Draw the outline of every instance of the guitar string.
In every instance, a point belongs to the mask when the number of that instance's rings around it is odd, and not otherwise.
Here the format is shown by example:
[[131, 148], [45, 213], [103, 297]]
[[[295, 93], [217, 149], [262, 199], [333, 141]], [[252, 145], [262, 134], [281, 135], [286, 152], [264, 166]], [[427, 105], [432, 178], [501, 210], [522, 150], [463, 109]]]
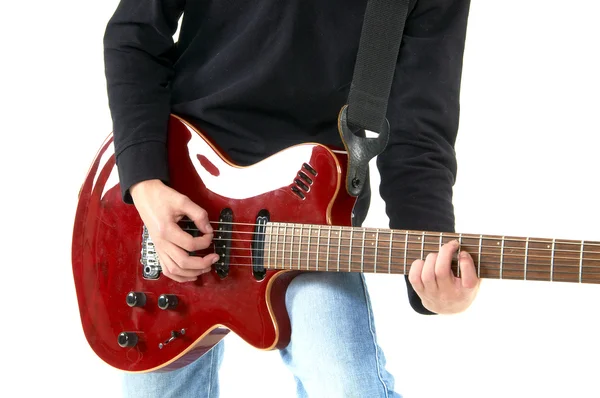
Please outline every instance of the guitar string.
[[[488, 271], [497, 271], [518, 272], [522, 274], [524, 272], [524, 268], [510, 268], [505, 266], [501, 267], [495, 266], [487, 266], [482, 263], [482, 271], [484, 268]], [[268, 257], [263, 258], [258, 257], [234, 255], [229, 257], [231, 259], [269, 259], [276, 263], [280, 261], [284, 263], [289, 259]], [[367, 264], [367, 265], [353, 260], [351, 263], [340, 263], [340, 269], [346, 268], [349, 266], [352, 268], [356, 267], [361, 268], [361, 263], [363, 268], [373, 267], [373, 265]], [[553, 271], [554, 274], [579, 275], [579, 271], [568, 271], [555, 268]], [[527, 274], [534, 273], [541, 273], [550, 274], [550, 270], [548, 270], [546, 266], [543, 270], [527, 267]], [[404, 262], [391, 263], [392, 267], [404, 268]], [[299, 268], [298, 265], [290, 266], [284, 264], [281, 266], [285, 269], [294, 269]], [[584, 275], [596, 275], [600, 276], [600, 272], [594, 272], [586, 271]], [[330, 258], [331, 262], [335, 264], [328, 267], [331, 269], [337, 269], [337, 263]], [[518, 263], [506, 263], [505, 265], [520, 267], [522, 265]], [[390, 267], [380, 263], [382, 269], [386, 269]], [[306, 267], [301, 264], [300, 263], [300, 268]], [[269, 268], [268, 264], [262, 266]], [[477, 267], [478, 263], [475, 263], [475, 267]], [[248, 266], [252, 266], [252, 264], [247, 264]], [[317, 267], [314, 264], [312, 268]], [[300, 259], [304, 260], [307, 258], [302, 258]], [[320, 266], [318, 268], [326, 268]]]
[[[485, 274], [491, 272], [502, 272], [505, 279], [528, 279], [535, 279], [535, 274], [549, 274], [553, 280], [560, 281], [560, 276], [576, 275], [578, 279], [585, 280], [600, 273], [587, 271], [591, 269], [600, 268], [599, 266], [583, 265], [582, 260], [588, 261], [595, 261], [588, 258], [564, 257], [553, 256], [555, 260], [569, 260], [577, 263], [572, 265], [550, 264], [533, 264], [528, 262], [526, 270], [524, 264], [520, 262], [502, 262], [501, 266], [491, 267], [476, 263], [475, 267], [479, 266], [479, 272]], [[343, 237], [343, 232], [352, 232], [357, 231], [375, 234], [384, 234], [384, 239], [378, 240], [385, 242], [385, 236], [394, 233], [400, 236], [404, 235], [438, 239], [443, 238], [460, 239], [475, 239], [484, 241], [495, 240], [500, 240], [499, 236], [493, 238], [467, 234], [418, 232], [402, 230], [380, 230], [373, 228], [357, 227], [359, 228], [326, 225], [322, 226], [310, 226], [306, 228], [304, 224], [291, 224], [279, 223], [275, 225], [270, 223], [270, 232], [242, 231], [229, 232], [237, 234], [260, 234], [279, 237], [292, 238], [290, 242], [281, 242], [281, 244], [294, 244], [294, 238], [307, 237], [317, 237], [321, 234], [293, 236], [294, 229], [298, 230], [299, 225], [309, 231], [333, 231], [342, 233], [342, 239], [349, 239]], [[600, 246], [600, 243], [581, 241], [562, 241], [555, 239], [539, 240], [542, 238], [519, 238], [503, 237], [504, 242], [508, 242], [531, 243], [541, 243], [547, 246], [553, 244], [553, 249], [547, 248], [504, 247], [503, 258], [541, 258], [551, 260], [546, 257], [529, 254], [535, 251], [551, 251], [555, 253], [576, 253], [580, 255], [586, 254], [600, 254], [600, 252], [585, 250], [573, 250], [557, 249], [555, 244], [578, 246]], [[471, 248], [502, 249], [494, 245], [470, 245], [463, 242], [460, 248]], [[230, 255], [230, 259], [271, 259], [271, 256], [252, 256]], [[300, 265], [284, 265], [277, 268], [267, 266], [268, 269], [278, 269], [303, 270], [304, 266]], [[210, 223], [223, 224], [267, 227], [263, 224], [224, 222], [217, 222], [212, 221]], [[285, 254], [289, 253], [290, 258], [299, 253], [292, 248], [287, 252], [282, 248], [282, 262], [285, 262]], [[439, 246], [439, 242], [428, 242], [425, 238], [425, 242], [414, 242], [409, 240], [408, 243], [431, 246]], [[515, 250], [527, 250], [527, 255], [522, 255], [506, 253], [506, 249]], [[412, 265], [401, 263], [392, 263], [388, 265], [408, 270]], [[219, 239], [224, 240], [248, 243], [264, 241], [245, 239]], [[486, 256], [501, 257], [500, 253], [481, 252], [479, 258]], [[359, 261], [355, 267], [354, 262], [350, 262], [347, 266], [364, 269], [365, 264]], [[315, 251], [301, 252], [309, 257], [306, 259], [310, 261], [310, 255], [324, 252], [319, 250]], [[406, 240], [392, 239], [392, 251], [400, 249], [393, 249], [393, 243], [404, 244]], [[559, 270], [562, 266], [577, 269], [572, 272]], [[251, 267], [253, 264], [229, 264], [232, 266]], [[250, 248], [231, 247], [230, 249], [241, 250], [253, 250]], [[383, 255], [374, 255], [364, 254], [360, 257], [379, 257]], [[183, 228], [184, 230], [198, 232], [198, 228]], [[320, 249], [321, 246], [330, 247], [330, 245], [323, 243], [316, 246]], [[377, 239], [364, 239], [363, 242], [373, 242]], [[318, 271], [318, 264], [312, 266], [312, 270]], [[277, 251], [273, 260], [275, 262], [279, 259]], [[406, 252], [416, 251], [421, 252], [417, 249], [411, 249]], [[508, 275], [515, 272], [524, 275]], [[383, 265], [383, 273], [389, 273], [384, 270], [387, 266]], [[194, 225], [192, 221], [181, 221]], [[288, 228], [292, 230], [290, 234], [286, 233]], [[510, 268], [506, 266], [517, 266], [520, 268]], [[544, 267], [544, 270], [538, 270], [537, 267]], [[383, 251], [390, 250], [388, 245]], [[277, 232], [273, 233], [273, 228], [277, 228]], [[350, 245], [341, 245], [341, 247], [350, 247]], [[337, 265], [328, 268], [337, 269]], [[344, 264], [339, 269], [344, 269], [346, 265]], [[309, 265], [306, 270], [311, 270]], [[458, 269], [458, 266], [452, 268]], [[550, 266], [551, 270], [546, 268]]]
[[[527, 263], [527, 273], [547, 273], [576, 275], [580, 274], [579, 269], [587, 275], [600, 275], [600, 272], [591, 272], [591, 270], [600, 269], [600, 266], [594, 266], [564, 265], [554, 264], [553, 268], [547, 264], [531, 264]], [[476, 268], [479, 265], [487, 270], [494, 271], [513, 271], [523, 273], [525, 269], [523, 262], [503, 262], [501, 266], [489, 266], [485, 264], [490, 262], [484, 261], [480, 262], [474, 261]], [[279, 256], [279, 253], [273, 256], [270, 255], [262, 256], [240, 255], [236, 254], [228, 256], [229, 259], [258, 259], [264, 261], [266, 260], [276, 262], [280, 261], [285, 263], [286, 259], [289, 260], [292, 256], [297, 257], [298, 251], [290, 252], [290, 256]], [[339, 261], [340, 268], [347, 267], [347, 263], [352, 268], [355, 263], [357, 267], [364, 266], [369, 267], [373, 266], [360, 261], [343, 262]], [[404, 262], [400, 261], [391, 263], [384, 261], [380, 264], [383, 269], [389, 268], [386, 264], [396, 267], [404, 267]], [[310, 261], [316, 259], [316, 252], [310, 252], [309, 255], [301, 258], [302, 261], [306, 260]], [[332, 263], [337, 264], [337, 256], [332, 256], [330, 252], [329, 258]], [[208, 253], [192, 254], [193, 257], [202, 257], [201, 254], [206, 255], [213, 253]], [[574, 271], [562, 271], [566, 266]], [[506, 266], [515, 266], [518, 268], [510, 268]], [[314, 254], [312, 259], [310, 254]], [[325, 255], [328, 253], [320, 252]], [[406, 264], [412, 264], [412, 261]], [[337, 265], [332, 266], [337, 268]], [[552, 272], [549, 268], [548, 267], [552, 268]]]
[[[562, 281], [567, 282], [578, 282], [580, 273], [576, 272], [559, 271], [555, 270], [552, 274], [552, 278], [543, 278], [539, 275], [551, 275], [549, 270], [545, 271], [537, 271], [527, 269], [526, 275], [523, 269], [511, 269], [496, 267], [482, 267], [479, 270], [483, 277], [494, 278], [494, 272], [499, 274], [502, 269], [503, 278], [495, 278], [498, 279], [518, 279], [541, 280], [550, 280], [558, 282]], [[262, 266], [268, 270], [314, 271], [343, 272], [347, 272], [348, 265], [338, 267], [330, 265], [327, 270], [325, 266], [318, 267], [313, 264], [308, 267], [304, 265], [300, 264], [300, 266], [294, 265]], [[383, 267], [381, 272], [376, 272], [382, 274], [403, 274], [403, 270], [406, 268], [408, 274], [413, 265], [408, 263], [406, 267], [402, 264], [394, 264], [392, 269], [399, 272], [389, 272], [387, 267]], [[596, 272], [587, 272], [581, 275], [582, 283], [591, 280], [597, 280], [600, 284], [600, 273]], [[353, 272], [358, 272], [358, 268], [362, 270], [361, 272], [374, 273], [371, 269], [366, 268], [359, 263], [354, 262], [349, 265]], [[231, 263], [229, 267], [255, 267], [251, 264]], [[236, 258], [250, 258], [250, 256], [233, 256]], [[456, 265], [450, 268], [456, 272], [458, 268]], [[565, 278], [575, 276], [575, 281], [573, 278], [561, 279], [561, 276]]]
[[[516, 272], [524, 276], [515, 276], [507, 279], [526, 279], [525, 274], [531, 279], [537, 274], [546, 274], [551, 276], [553, 280], [560, 281], [560, 276], [574, 275], [583, 280], [596, 275], [600, 276], [599, 272], [590, 272], [591, 269], [595, 269], [600, 267], [596, 266], [579, 264], [565, 265], [557, 264], [543, 264], [527, 263], [528, 268], [526, 270], [522, 262], [503, 261], [501, 266], [486, 266], [484, 260], [480, 265], [475, 260], [475, 266], [479, 268], [479, 272], [500, 272], [507, 273]], [[270, 252], [268, 256], [247, 256], [235, 254], [229, 256], [229, 259], [259, 259], [263, 260], [268, 259], [277, 262], [281, 253], [281, 260], [284, 264], [286, 258], [285, 254], [289, 253], [289, 258], [295, 257], [299, 253], [293, 249], [289, 251], [282, 248], [280, 253], [278, 249], [273, 259]], [[286, 266], [285, 264], [277, 268], [268, 266], [267, 268], [279, 269], [302, 270], [319, 270], [318, 265], [313, 265], [306, 268], [302, 264]], [[365, 263], [353, 261], [347, 265], [351, 268], [359, 268], [364, 269]], [[308, 254], [308, 258], [305, 257], [301, 259], [310, 261], [311, 254], [316, 257], [317, 251], [304, 251], [300, 254]], [[387, 268], [391, 266], [399, 268], [404, 268], [404, 262], [391, 263]], [[245, 248], [233, 247], [229, 249], [252, 251], [252, 248]], [[230, 266], [254, 266], [251, 264], [230, 264]], [[576, 270], [572, 271], [561, 271], [565, 266]], [[360, 256], [364, 260], [365, 257], [375, 257], [375, 255], [365, 254]], [[331, 253], [325, 253], [325, 251], [319, 251], [320, 254], [325, 254], [331, 259]], [[340, 270], [345, 270], [346, 264], [341, 262]], [[481, 252], [481, 258], [490, 254], [486, 252]], [[412, 249], [407, 252], [421, 252], [417, 249]], [[386, 266], [382, 265], [384, 271], [381, 273], [391, 273], [385, 271]], [[336, 269], [338, 265], [334, 265], [329, 268]], [[334, 254], [332, 261], [337, 264]], [[498, 253], [491, 256], [499, 257]], [[573, 258], [565, 258], [567, 259], [577, 261]], [[516, 255], [512, 257], [526, 257]], [[519, 268], [513, 268], [509, 266], [516, 266]], [[204, 255], [211, 254], [212, 253], [203, 253]], [[343, 256], [349, 256], [349, 254], [343, 254]], [[378, 258], [385, 254], [379, 254]], [[458, 265], [452, 268], [458, 269]], [[327, 246], [325, 243], [320, 246]], [[542, 266], [544, 269], [537, 269]], [[406, 266], [410, 269], [410, 264]], [[552, 270], [547, 268], [552, 266]], [[321, 266], [322, 269], [326, 267]]]
[[[504, 246], [504, 256], [511, 255], [516, 255], [508, 253], [508, 250], [523, 250], [529, 253], [542, 252], [552, 252], [561, 254], [568, 253], [573, 253], [577, 255], [573, 257], [562, 257], [554, 256], [555, 259], [562, 259], [578, 261], [581, 253], [586, 254], [600, 254], [600, 251], [580, 250], [555, 249], [530, 247], [526, 249], [519, 247], [510, 247]], [[287, 238], [298, 238], [298, 241], [294, 241], [293, 244], [298, 244], [299, 238], [317, 238], [317, 235], [301, 235], [265, 233], [259, 233], [257, 234], [273, 237], [277, 237], [277, 240], [269, 241], [273, 244], [276, 242], [283, 245], [285, 243], [279, 240], [280, 237]], [[254, 239], [217, 238], [212, 241], [225, 241], [251, 243], [264, 243], [265, 241]], [[460, 248], [480, 248], [479, 244], [468, 244], [463, 242]], [[499, 245], [481, 245], [481, 248], [503, 250]], [[397, 239], [392, 239], [393, 244], [404, 245], [407, 240]], [[439, 242], [424, 242], [425, 246], [439, 246]], [[331, 246], [331, 244], [323, 243], [317, 244], [312, 242], [309, 246]], [[408, 240], [408, 243], [421, 246], [421, 242]], [[368, 242], [375, 243], [378, 239], [365, 239], [364, 242]], [[527, 257], [549, 258], [542, 256], [537, 256], [528, 253]], [[389, 246], [379, 247], [379, 250], [389, 250]], [[377, 242], [384, 243], [390, 241], [380, 238]], [[333, 245], [336, 247], [351, 247], [348, 245]], [[500, 256], [500, 252], [496, 254], [487, 252], [486, 255], [495, 255]], [[399, 237], [404, 237], [405, 234], [398, 233]], [[404, 250], [400, 248], [392, 248], [392, 250]], [[374, 246], [365, 246], [365, 248], [374, 248]], [[286, 240], [285, 244], [289, 244], [293, 242], [287, 241]], [[342, 241], [350, 239], [342, 237]], [[332, 237], [330, 239], [338, 239], [338, 237]], [[183, 228], [184, 232], [190, 230]], [[234, 234], [243, 233], [236, 231]], [[591, 260], [588, 257], [583, 260]], [[352, 247], [363, 247], [361, 245]], [[408, 249], [411, 250], [421, 250], [419, 249]], [[526, 255], [520, 255], [522, 258]]]
[[[527, 263], [527, 272], [551, 272], [548, 268], [552, 268], [552, 272], [559, 272], [578, 274], [580, 269], [586, 273], [595, 273], [591, 271], [600, 270], [600, 266], [590, 265], [584, 265], [580, 267], [579, 265], [565, 265], [555, 264], [552, 266], [548, 264], [537, 264]], [[475, 267], [479, 264], [489, 269], [505, 270], [510, 271], [523, 271], [525, 268], [523, 262], [503, 261], [501, 266], [495, 265], [496, 261], [488, 261], [484, 260], [480, 261], [474, 259]], [[292, 256], [297, 257], [297, 252], [293, 252], [288, 256], [279, 256], [279, 252], [276, 256], [256, 256], [236, 254], [230, 256], [227, 258], [240, 258], [257, 259], [262, 260], [271, 259], [275, 262], [280, 260], [284, 262]], [[332, 263], [337, 264], [337, 256], [329, 254], [329, 258]], [[381, 261], [380, 266], [386, 268], [390, 261]], [[391, 265], [396, 265], [403, 266], [404, 262], [392, 261]], [[316, 252], [312, 252], [307, 256], [305, 255], [300, 258], [303, 260], [310, 259], [310, 255]], [[339, 261], [340, 264], [348, 264], [348, 261]], [[494, 267], [489, 266], [484, 264], [494, 264]], [[348, 254], [344, 254], [343, 257], [349, 257]], [[193, 257], [202, 257], [202, 255], [196, 255]], [[364, 264], [366, 266], [371, 266], [370, 263]], [[571, 271], [563, 271], [566, 268]], [[320, 252], [325, 256], [327, 253]], [[518, 267], [513, 269], [511, 266]], [[416, 260], [410, 260], [411, 263]], [[212, 253], [205, 253], [207, 255]], [[317, 256], [315, 255], [313, 259]], [[361, 264], [361, 262], [356, 263]]]
[[[555, 259], [570, 260], [579, 262], [581, 251], [575, 251], [558, 249], [552, 250], [553, 249], [521, 248], [506, 248], [505, 246], [503, 256], [525, 257], [525, 254], [516, 254], [508, 252], [515, 249], [522, 250], [523, 252], [527, 251], [527, 257], [531, 258], [550, 259], [550, 257], [543, 255], [535, 255], [534, 252], [553, 252], [556, 254], [573, 253], [577, 255], [571, 257], [551, 256]], [[323, 247], [358, 248], [362, 248], [361, 244], [351, 246], [345, 244], [309, 243], [299, 241], [301, 240], [287, 241], [267, 241], [225, 238], [212, 239], [220, 242], [227, 241], [231, 242], [254, 243], [270, 243], [271, 245], [276, 243], [287, 246], [292, 245], [296, 247], [300, 244], [303, 246], [319, 247], [319, 249]], [[482, 245], [468, 244], [462, 243], [461, 249], [468, 248], [497, 249], [498, 252], [482, 252], [481, 255], [496, 256], [500, 257], [501, 247], [494, 245]], [[378, 246], [378, 250], [388, 252], [390, 249], [389, 245]], [[254, 250], [249, 247], [238, 247], [232, 246], [231, 249], [242, 250]], [[392, 240], [393, 244], [403, 245], [407, 242], [403, 240]], [[427, 242], [424, 247], [432, 246], [439, 247], [438, 243]], [[399, 251], [404, 252], [404, 248], [396, 248], [392, 244], [392, 251]], [[583, 254], [600, 254], [600, 252], [590, 251], [583, 251]], [[375, 250], [375, 246], [371, 245], [365, 245], [365, 249], [371, 249]], [[584, 258], [584, 260], [589, 261], [600, 260], [600, 257], [596, 259]], [[410, 248], [406, 251], [421, 251], [421, 249]], [[389, 241], [380, 240], [381, 243], [389, 243]], [[285, 237], [291, 237], [291, 235], [285, 235]], [[330, 237], [333, 240], [338, 238]], [[289, 250], [298, 250], [296, 249], [286, 249]], [[409, 243], [417, 243], [409, 241]], [[418, 243], [419, 247], [422, 244]], [[431, 249], [425, 251], [431, 251]]]
[[[600, 251], [590, 250], [573, 250], [558, 248], [556, 243], [554, 249], [546, 247], [535, 247], [531, 245], [528, 247], [522, 247], [504, 246], [504, 252], [520, 250], [521, 251], [538, 252], [550, 252], [571, 253], [579, 255], [581, 253], [600, 254]], [[302, 235], [266, 233], [260, 235], [277, 238], [269, 242], [273, 242], [283, 243], [284, 238], [286, 244], [290, 244], [290, 238], [296, 245], [301, 239], [308, 238], [318, 238], [320, 235]], [[422, 245], [439, 247], [439, 241], [425, 241], [425, 242], [393, 238], [392, 245], [398, 244], [403, 245], [407, 242], [411, 245], [420, 247]], [[389, 243], [391, 240], [381, 237], [378, 239], [363, 239], [353, 236], [353, 238], [365, 243], [365, 247], [374, 247], [374, 243], [378, 242], [377, 247], [382, 248], [389, 249], [389, 244], [386, 246], [379, 245], [379, 243]], [[480, 245], [472, 243], [466, 243], [464, 236], [460, 247], [479, 247], [494, 248], [502, 251], [499, 241], [496, 245], [485, 244]], [[213, 238], [213, 240], [222, 241], [251, 242], [249, 243], [264, 242], [266, 240], [254, 239], [223, 238]], [[351, 239], [348, 235], [340, 237], [331, 235], [330, 239], [347, 241]], [[321, 243], [320, 246], [328, 246], [328, 243]], [[399, 234], [400, 238], [404, 238], [404, 234]], [[443, 244], [449, 243], [449, 241], [444, 241]], [[348, 245], [340, 245], [343, 247], [348, 247]], [[235, 232], [231, 234], [239, 234], [239, 232]], [[581, 242], [577, 246], [582, 247]], [[310, 245], [316, 245], [314, 242]], [[553, 245], [544, 245], [548, 247]], [[395, 248], [393, 250], [401, 250]], [[321, 235], [322, 239], [325, 236]]]
[[[413, 236], [439, 239], [441, 233], [437, 232], [426, 232], [411, 231], [396, 229], [380, 229], [369, 227], [348, 227], [324, 225], [304, 224], [299, 224], [289, 223], [286, 227], [286, 223], [268, 224], [226, 222], [210, 221], [211, 224], [224, 224], [236, 226], [259, 226], [263, 228], [271, 227], [271, 231], [275, 228], [281, 229], [290, 228], [294, 228], [299, 229], [301, 225], [305, 231], [321, 231], [330, 229], [334, 231], [362, 233], [364, 231], [368, 233], [389, 235], [393, 233], [399, 235], [406, 235]], [[502, 235], [495, 235], [492, 237], [483, 235], [482, 240], [504, 240], [506, 242], [513, 242], [524, 243], [528, 240], [530, 244], [533, 243], [541, 243], [547, 245], [552, 244], [553, 241], [561, 245], [568, 245], [581, 246], [582, 240], [566, 239], [538, 238], [529, 238], [525, 237], [521, 238], [506, 236], [502, 239]], [[480, 239], [480, 234], [471, 234], [451, 232], [443, 232], [443, 237], [457, 239], [462, 235], [462, 239]], [[587, 241], [583, 240], [584, 244], [593, 246], [600, 247], [600, 242], [596, 241]], [[232, 233], [249, 234], [255, 234], [260, 232], [252, 231], [232, 231]], [[186, 230], [200, 232], [199, 228], [186, 228]], [[194, 225], [192, 221], [180, 221], [180, 223], [191, 223]]]

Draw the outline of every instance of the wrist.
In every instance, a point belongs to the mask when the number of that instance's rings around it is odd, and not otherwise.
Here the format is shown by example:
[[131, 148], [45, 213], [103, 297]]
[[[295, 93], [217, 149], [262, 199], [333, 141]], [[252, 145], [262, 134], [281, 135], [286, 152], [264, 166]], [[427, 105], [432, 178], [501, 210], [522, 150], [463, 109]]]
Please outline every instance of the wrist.
[[129, 191], [135, 203], [136, 197], [142, 195], [150, 189], [152, 189], [158, 186], [165, 185], [160, 179], [152, 179], [150, 180], [145, 180], [137, 183], [131, 186]]

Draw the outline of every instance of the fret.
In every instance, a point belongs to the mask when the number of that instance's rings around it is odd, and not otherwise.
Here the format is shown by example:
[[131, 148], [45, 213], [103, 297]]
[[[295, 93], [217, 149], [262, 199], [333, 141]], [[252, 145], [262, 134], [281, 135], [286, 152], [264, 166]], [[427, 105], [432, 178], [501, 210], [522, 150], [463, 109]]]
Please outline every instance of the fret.
[[527, 269], [528, 261], [527, 261], [529, 249], [529, 242], [530, 238], [528, 236], [526, 239], [525, 255], [524, 266], [524, 280], [527, 280]]
[[292, 224], [290, 240], [290, 250], [289, 257], [290, 261], [289, 262], [289, 266], [290, 270], [292, 270], [294, 265], [294, 261], [293, 257], [294, 251], [294, 242], [297, 232], [297, 226], [293, 224]]
[[302, 246], [303, 228], [304, 224], [300, 224], [300, 235], [299, 239], [298, 258], [298, 262], [297, 260], [298, 266], [298, 270], [300, 270], [301, 266], [301, 256]]
[[393, 236], [393, 230], [390, 230], [389, 254], [388, 257], [388, 273], [391, 274], [391, 264], [392, 254]]
[[441, 250], [441, 249], [443, 245], [443, 232], [440, 232], [439, 235], [439, 244], [438, 251]]
[[544, 239], [536, 238], [529, 240], [527, 263], [527, 280], [537, 280], [546, 281], [550, 280], [551, 262], [550, 250], [552, 246], [552, 239]]
[[484, 235], [480, 234], [479, 239], [478, 258], [478, 266], [477, 264], [478, 272], [478, 278], [482, 277], [481, 276], [481, 266], [482, 250], [483, 236]]
[[285, 259], [286, 241], [288, 225], [286, 222], [284, 225], [283, 239], [281, 255], [281, 264], [285, 269]]
[[[289, 260], [290, 268], [293, 261], [292, 249], [293, 245], [293, 236], [294, 226], [292, 225], [288, 225], [288, 227], [292, 227], [290, 229], [290, 233], [288, 233], [288, 229], [286, 227], [286, 234], [289, 238], [290, 236], [289, 249], [286, 250], [289, 251]], [[283, 264], [284, 268], [286, 267], [284, 262]]]
[[309, 225], [308, 237], [307, 248], [307, 261], [306, 266], [307, 272], [310, 268], [310, 255], [312, 250], [311, 249], [311, 241], [312, 229], [312, 225]]
[[[446, 239], [446, 245], [451, 240], [457, 240], [462, 245], [462, 249], [456, 253], [456, 265], [452, 262], [452, 271], [460, 269], [460, 263], [463, 261], [460, 257], [460, 252], [466, 251], [470, 253], [473, 260], [474, 274], [477, 275], [477, 257], [476, 253], [479, 245], [479, 235], [475, 235], [463, 234], [461, 240], [458, 235], [459, 234], [454, 233], [450, 234], [446, 233], [448, 235]], [[464, 268], [461, 273], [464, 275]]]
[[378, 228], [376, 231], [375, 245], [374, 260], [374, 271], [372, 272], [376, 273], [377, 271], [377, 258], [378, 248], [379, 234], [380, 232]]
[[[271, 236], [271, 230], [272, 228], [270, 224], [269, 223], [266, 227], [265, 232], [265, 239], [269, 239], [268, 243], [267, 256], [267, 268], [270, 268], [271, 252], [271, 245], [272, 241]], [[263, 259], [263, 264], [264, 262], [264, 257]]]
[[505, 236], [503, 236], [501, 242], [500, 262], [500, 279], [503, 279], [503, 262], [504, 252], [505, 240]]
[[504, 237], [503, 252], [503, 267], [502, 278], [505, 279], [518, 280], [523, 278], [523, 268], [521, 260], [524, 256], [526, 242], [521, 238], [506, 236]]
[[460, 277], [461, 270], [460, 269], [460, 255], [462, 244], [462, 233], [459, 234], [458, 247], [458, 251], [457, 270], [457, 277], [461, 278]]
[[352, 253], [352, 248], [353, 250], [352, 244], [353, 240], [354, 228], [351, 228], [350, 231], [349, 250], [349, 262], [348, 271], [350, 272], [352, 271], [351, 267], [352, 261], [351, 263]]
[[296, 226], [292, 223], [290, 230], [290, 238], [289, 259], [289, 268], [293, 270], [294, 258], [294, 239], [296, 234], [295, 231], [297, 230]]
[[285, 268], [285, 254], [287, 251], [287, 246], [286, 248], [287, 240], [288, 224], [284, 222], [283, 227], [283, 233], [282, 231], [283, 237], [283, 241], [281, 247], [281, 260], [280, 267]]
[[285, 256], [284, 258], [285, 249], [286, 237], [285, 232], [288, 224], [282, 223], [280, 228], [282, 228], [278, 232], [278, 238], [281, 238], [281, 233], [283, 237], [282, 242], [280, 246], [280, 257], [281, 255], [280, 262], [278, 263], [278, 267], [284, 267], [285, 265]]
[[[289, 268], [292, 269], [293, 265], [292, 266], [294, 259], [293, 261], [294, 254], [293, 250], [294, 240], [294, 232], [295, 228], [294, 224], [288, 224], [289, 229], [289, 233], [286, 228], [286, 234], [290, 239], [288, 244], [289, 248], [287, 248], [287, 250], [289, 258], [288, 260], [289, 264]], [[283, 263], [284, 267], [287, 268]]]
[[365, 245], [365, 241], [366, 229], [364, 228], [362, 228], [363, 232], [362, 243], [361, 262], [361, 272], [364, 272], [364, 257]]
[[579, 283], [582, 283], [582, 277], [583, 265], [584, 247], [584, 242], [582, 239], [581, 244], [580, 254], [579, 267]]
[[342, 241], [342, 233], [343, 229], [340, 227], [339, 226], [338, 235], [338, 244], [337, 263], [337, 272], [340, 272], [340, 266], [341, 258], [340, 260]]
[[274, 236], [276, 240], [275, 241], [275, 258], [274, 260], [276, 264], [274, 265], [277, 266], [278, 256], [278, 247], [279, 235], [279, 231], [280, 225], [278, 225], [276, 226], [277, 230], [276, 234]]
[[552, 281], [563, 282], [579, 282], [579, 271], [582, 259], [582, 254], [580, 250], [581, 245], [581, 241], [562, 241], [557, 239], [554, 244], [552, 268], [553, 266]]
[[404, 267], [403, 274], [406, 275], [407, 275], [407, 261], [408, 243], [409, 234], [408, 236], [408, 230], [406, 230], [405, 240], [404, 257]]
[[331, 230], [331, 226], [329, 226], [327, 244], [327, 250], [326, 267], [326, 271], [329, 271], [329, 265], [328, 267], [329, 262], [330, 250]]
[[554, 278], [554, 257], [555, 253], [556, 239], [553, 239], [552, 242], [551, 260], [550, 271], [550, 281], [552, 282]]
[[483, 236], [481, 245], [482, 249], [480, 259], [480, 268], [481, 266], [480, 276], [484, 278], [491, 278], [496, 279], [500, 278], [500, 270], [498, 266], [501, 254], [500, 240], [501, 236]]
[[[299, 235], [300, 232], [298, 224], [294, 224], [294, 243], [298, 245], [297, 248], [299, 254], [300, 252], [300, 247], [301, 247], [300, 243], [301, 239], [301, 235]], [[294, 251], [294, 247], [292, 247], [292, 250], [290, 254], [290, 260], [291, 258], [290, 264], [290, 268], [291, 270], [297, 267], [296, 266], [297, 261], [293, 259], [295, 253]]]
[[317, 228], [318, 228], [317, 235], [317, 243], [316, 262], [315, 260], [316, 267], [316, 271], [320, 270], [319, 269], [319, 262], [320, 246], [320, 242], [322, 227], [320, 224]]
[[419, 238], [421, 249], [421, 258], [425, 260], [428, 256], [430, 254], [437, 252], [439, 249], [439, 233], [429, 233], [424, 231], [420, 233]]

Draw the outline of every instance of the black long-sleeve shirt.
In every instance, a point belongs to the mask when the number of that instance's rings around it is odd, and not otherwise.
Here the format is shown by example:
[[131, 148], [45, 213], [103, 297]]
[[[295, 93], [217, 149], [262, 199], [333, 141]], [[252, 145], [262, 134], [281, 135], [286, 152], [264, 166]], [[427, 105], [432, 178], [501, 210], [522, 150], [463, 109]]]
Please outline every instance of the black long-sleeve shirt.
[[[106, 76], [118, 169], [124, 200], [130, 203], [129, 187], [148, 178], [169, 182], [166, 145], [169, 113], [175, 113], [193, 122], [208, 135], [237, 163], [248, 165], [294, 144], [310, 141], [342, 146], [336, 124], [339, 110], [347, 102], [367, 0], [239, 0], [213, 1], [187, 0], [121, 0], [106, 29], [104, 40]], [[459, 117], [459, 95], [465, 37], [470, 0], [412, 0], [395, 73], [387, 114], [391, 127], [391, 137], [387, 149], [378, 157], [377, 164], [381, 178], [380, 193], [385, 202], [391, 228], [454, 232], [452, 193], [457, 168], [454, 149]], [[408, 281], [409, 302], [416, 311], [428, 314]], [[183, 13], [179, 41], [174, 44], [173, 37]]]

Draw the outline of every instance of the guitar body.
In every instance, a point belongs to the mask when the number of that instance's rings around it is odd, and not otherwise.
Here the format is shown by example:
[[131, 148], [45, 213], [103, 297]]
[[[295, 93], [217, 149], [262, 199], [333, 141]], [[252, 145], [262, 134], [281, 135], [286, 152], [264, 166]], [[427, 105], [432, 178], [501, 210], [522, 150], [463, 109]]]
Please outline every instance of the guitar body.
[[[178, 283], [161, 275], [154, 280], [143, 276], [142, 251], [143, 224], [134, 206], [122, 203], [111, 135], [105, 142], [95, 158], [81, 189], [74, 226], [72, 250], [73, 273], [83, 329], [88, 342], [98, 356], [113, 367], [130, 372], [145, 372], [175, 369], [184, 366], [207, 352], [231, 330], [254, 347], [266, 350], [286, 347], [290, 338], [290, 324], [284, 301], [287, 286], [298, 271], [267, 270], [263, 278], [258, 281], [253, 272], [252, 262], [254, 253], [251, 246], [259, 213], [267, 211], [270, 221], [351, 226], [351, 212], [356, 200], [345, 190], [346, 155], [318, 144], [305, 144], [292, 147], [249, 167], [236, 166], [188, 122], [172, 115], [169, 123], [168, 150], [171, 186], [207, 210], [217, 236], [222, 210], [229, 209], [233, 218], [228, 275], [223, 278], [214, 271], [200, 276], [196, 282]], [[174, 308], [163, 310], [158, 307], [158, 297], [163, 294], [176, 295], [179, 304]], [[144, 305], [131, 307], [125, 300], [130, 292], [144, 293], [146, 300]], [[133, 346], [121, 347], [118, 337], [123, 332], [134, 334], [137, 341]], [[310, 178], [312, 184], [298, 185], [299, 171]]]

